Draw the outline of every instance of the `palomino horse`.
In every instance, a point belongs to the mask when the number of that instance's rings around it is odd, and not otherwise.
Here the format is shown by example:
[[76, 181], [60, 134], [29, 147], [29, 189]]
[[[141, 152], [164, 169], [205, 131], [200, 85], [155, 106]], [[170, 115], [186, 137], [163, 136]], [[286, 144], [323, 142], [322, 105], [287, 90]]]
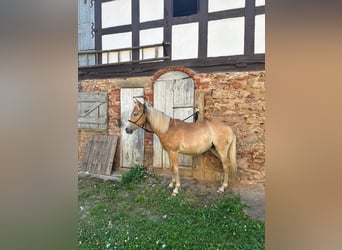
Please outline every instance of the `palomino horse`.
[[224, 172], [223, 182], [217, 191], [222, 193], [228, 185], [228, 154], [230, 161], [230, 172], [232, 176], [235, 176], [237, 168], [236, 157], [236, 137], [231, 128], [222, 122], [217, 120], [208, 121], [208, 120], [192, 123], [187, 123], [177, 119], [174, 119], [155, 109], [150, 104], [141, 104], [138, 100], [134, 100], [135, 105], [129, 119], [125, 130], [128, 134], [132, 134], [139, 127], [143, 128], [147, 124], [152, 131], [157, 135], [163, 147], [168, 153], [171, 165], [172, 176], [172, 180], [169, 186], [174, 187], [172, 195], [176, 196], [180, 187], [180, 182], [178, 168], [178, 153], [191, 154], [189, 155], [201, 154], [214, 147], [222, 163]]

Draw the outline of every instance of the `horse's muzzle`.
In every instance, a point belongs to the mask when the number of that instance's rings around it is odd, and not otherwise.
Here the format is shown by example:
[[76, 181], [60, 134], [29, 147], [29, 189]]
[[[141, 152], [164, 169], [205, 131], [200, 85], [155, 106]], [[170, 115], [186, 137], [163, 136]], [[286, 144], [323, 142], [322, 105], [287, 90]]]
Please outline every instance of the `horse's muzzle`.
[[127, 134], [132, 134], [133, 133], [133, 129], [128, 127], [126, 127], [125, 130]]

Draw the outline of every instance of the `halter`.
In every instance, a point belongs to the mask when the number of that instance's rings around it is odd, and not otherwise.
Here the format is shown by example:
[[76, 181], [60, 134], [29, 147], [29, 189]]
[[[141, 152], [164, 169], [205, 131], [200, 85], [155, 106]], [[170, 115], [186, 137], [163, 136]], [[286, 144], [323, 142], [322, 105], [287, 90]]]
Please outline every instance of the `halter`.
[[137, 124], [137, 123], [142, 117], [142, 116], [146, 114], [146, 110], [147, 108], [145, 102], [143, 105], [143, 111], [142, 113], [136, 121], [133, 121], [129, 119], [128, 122], [130, 122], [141, 128], [147, 132], [152, 133], [154, 132], [150, 130], [146, 128], [145, 129], [145, 125], [146, 121], [145, 123], [141, 125]]
[[[145, 102], [143, 105], [143, 111], [142, 113], [136, 121], [133, 121], [129, 119], [128, 122], [130, 122], [141, 128], [147, 132], [151, 133], [155, 133], [154, 132], [146, 128], [145, 125], [146, 121], [145, 123], [141, 125], [137, 124], [137, 123], [142, 117], [142, 116], [146, 114], [146, 110], [147, 108]], [[195, 123], [197, 121], [198, 117], [199, 111], [197, 111], [195, 112], [186, 118], [182, 120], [185, 121], [193, 116], [194, 116]]]

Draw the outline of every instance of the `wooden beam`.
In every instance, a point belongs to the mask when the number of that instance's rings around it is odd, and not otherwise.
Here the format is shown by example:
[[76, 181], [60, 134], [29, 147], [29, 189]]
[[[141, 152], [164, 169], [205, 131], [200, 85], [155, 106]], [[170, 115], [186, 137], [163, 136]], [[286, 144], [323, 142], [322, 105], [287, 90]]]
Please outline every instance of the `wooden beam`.
[[[139, 0], [132, 0], [132, 24], [132, 47], [134, 48], [139, 47], [140, 43], [140, 35], [139, 28], [140, 30], [139, 21], [140, 17], [139, 4]], [[132, 54], [132, 60], [139, 60], [139, 49], [133, 49]]]
[[124, 87], [129, 88], [137, 88], [150, 86], [151, 82], [150, 78], [148, 77], [143, 78], [139, 77], [141, 78], [135, 78], [119, 79], [115, 80], [114, 85], [115, 87], [122, 88]]
[[245, 27], [244, 46], [244, 54], [246, 55], [250, 55], [254, 54], [254, 45], [255, 25], [255, 0], [248, 0], [247, 2], [246, 0], [245, 13]]
[[174, 67], [186, 67], [200, 73], [207, 73], [227, 71], [240, 71], [263, 70], [265, 69], [265, 54], [256, 54], [258, 55], [243, 56], [221, 57], [198, 59], [191, 59], [171, 61], [164, 61], [144, 63], [130, 63], [110, 65], [104, 65], [89, 67], [85, 67], [79, 68], [79, 80], [89, 79], [116, 77], [128, 77], [151, 76], [159, 70], [163, 68]]
[[201, 58], [206, 58], [207, 56], [207, 50], [208, 30], [208, 1], [206, 0], [200, 0], [199, 4], [200, 8], [199, 17], [199, 32], [198, 57]]

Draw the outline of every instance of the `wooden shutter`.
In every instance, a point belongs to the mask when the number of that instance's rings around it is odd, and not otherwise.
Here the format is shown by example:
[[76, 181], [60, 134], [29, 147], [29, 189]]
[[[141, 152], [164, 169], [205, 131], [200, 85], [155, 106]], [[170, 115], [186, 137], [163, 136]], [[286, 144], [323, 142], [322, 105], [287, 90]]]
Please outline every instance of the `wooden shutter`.
[[[94, 8], [95, 0], [78, 0], [78, 48], [79, 52], [86, 51], [90, 51], [95, 50], [95, 32], [94, 34], [95, 26], [95, 20], [94, 15], [95, 13]], [[95, 64], [95, 54], [91, 54], [87, 55], [82, 53], [79, 57], [79, 66], [86, 66]]]
[[108, 99], [106, 91], [102, 93], [98, 92], [79, 92], [78, 95], [78, 128], [82, 129], [97, 130], [106, 130], [108, 126], [108, 117], [107, 113], [108, 107]]

